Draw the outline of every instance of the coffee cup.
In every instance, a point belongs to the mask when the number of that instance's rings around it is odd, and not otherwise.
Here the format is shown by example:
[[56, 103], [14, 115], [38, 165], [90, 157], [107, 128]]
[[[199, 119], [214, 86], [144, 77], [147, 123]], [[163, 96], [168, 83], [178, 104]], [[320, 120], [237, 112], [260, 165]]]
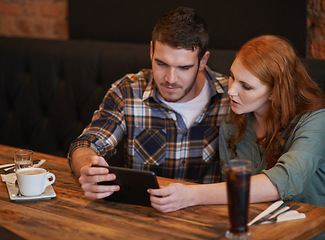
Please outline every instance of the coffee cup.
[[22, 169], [18, 169], [16, 172], [17, 180], [20, 191], [22, 195], [27, 196], [36, 196], [40, 195], [45, 191], [46, 187], [54, 183], [55, 181], [55, 175], [52, 173], [47, 172], [45, 169], [41, 168], [26, 168]]

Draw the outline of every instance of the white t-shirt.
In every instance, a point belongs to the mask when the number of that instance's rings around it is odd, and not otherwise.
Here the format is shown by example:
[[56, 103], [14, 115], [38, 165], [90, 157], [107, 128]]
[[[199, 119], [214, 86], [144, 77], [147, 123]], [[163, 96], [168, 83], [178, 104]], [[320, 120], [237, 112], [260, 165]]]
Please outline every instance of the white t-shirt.
[[191, 127], [191, 126], [202, 112], [205, 107], [208, 103], [210, 99], [210, 95], [209, 86], [207, 79], [205, 79], [205, 83], [203, 88], [198, 96], [191, 100], [187, 102], [180, 103], [170, 102], [165, 101], [158, 93], [159, 100], [161, 101], [168, 106], [181, 115], [185, 123], [187, 128]]

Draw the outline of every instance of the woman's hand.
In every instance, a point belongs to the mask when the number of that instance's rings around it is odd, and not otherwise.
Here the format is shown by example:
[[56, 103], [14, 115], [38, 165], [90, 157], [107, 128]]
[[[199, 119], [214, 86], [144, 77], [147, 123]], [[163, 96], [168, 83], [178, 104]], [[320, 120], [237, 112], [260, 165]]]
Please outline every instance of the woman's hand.
[[165, 187], [162, 187], [158, 189], [148, 189], [149, 194], [151, 195], [150, 198], [152, 207], [153, 207], [159, 211], [164, 212], [170, 212], [174, 211], [190, 206], [194, 205], [194, 195], [190, 185], [186, 185], [178, 183], [173, 183]]

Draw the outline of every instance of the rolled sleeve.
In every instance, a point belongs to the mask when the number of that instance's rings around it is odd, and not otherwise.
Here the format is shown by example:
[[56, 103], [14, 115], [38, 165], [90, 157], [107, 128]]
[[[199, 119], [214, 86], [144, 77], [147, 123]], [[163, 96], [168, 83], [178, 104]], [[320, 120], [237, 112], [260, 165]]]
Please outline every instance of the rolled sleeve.
[[302, 194], [306, 195], [307, 192], [312, 193], [317, 193], [317, 187], [318, 189], [325, 184], [320, 181], [324, 177], [325, 163], [325, 110], [319, 110], [303, 116], [296, 125], [286, 144], [284, 153], [273, 168], [263, 171], [277, 188], [281, 198], [286, 200], [290, 200], [294, 197]]

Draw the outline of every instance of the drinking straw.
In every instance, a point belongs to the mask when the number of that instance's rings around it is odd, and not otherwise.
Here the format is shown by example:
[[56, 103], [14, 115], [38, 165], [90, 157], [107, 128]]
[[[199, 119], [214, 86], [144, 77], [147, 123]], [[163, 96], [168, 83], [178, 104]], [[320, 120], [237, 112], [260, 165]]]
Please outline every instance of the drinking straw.
[[223, 135], [221, 132], [219, 133], [220, 135], [222, 146], [224, 150], [226, 158], [227, 163], [230, 169], [231, 169], [231, 166], [230, 157], [227, 149], [225, 140]]

